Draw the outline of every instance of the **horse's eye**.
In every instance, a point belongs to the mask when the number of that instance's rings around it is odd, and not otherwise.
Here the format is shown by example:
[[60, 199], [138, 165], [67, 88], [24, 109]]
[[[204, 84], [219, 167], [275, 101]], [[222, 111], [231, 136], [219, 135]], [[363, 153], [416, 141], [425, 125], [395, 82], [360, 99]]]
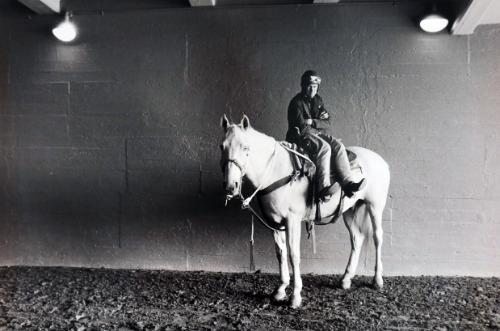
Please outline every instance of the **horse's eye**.
[[249, 147], [248, 146], [244, 146], [242, 147], [243, 151], [248, 151], [249, 149]]

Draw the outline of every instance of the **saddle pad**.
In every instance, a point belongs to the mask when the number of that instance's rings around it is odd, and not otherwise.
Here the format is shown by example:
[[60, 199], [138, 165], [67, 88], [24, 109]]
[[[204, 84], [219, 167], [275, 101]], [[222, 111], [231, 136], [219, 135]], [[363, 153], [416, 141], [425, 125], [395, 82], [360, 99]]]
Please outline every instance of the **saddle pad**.
[[316, 168], [313, 162], [309, 159], [307, 154], [305, 153], [295, 144], [284, 141], [281, 141], [280, 144], [288, 150], [295, 173], [296, 172], [300, 174], [300, 176], [304, 175], [310, 177], [314, 176]]
[[351, 170], [354, 170], [358, 168], [361, 168], [361, 166], [358, 161], [357, 156], [357, 154], [348, 149], [346, 149], [348, 157], [348, 159], [350, 163]]
[[350, 162], [351, 162], [357, 159], [357, 154], [353, 152], [352, 151], [347, 149], [346, 151], [347, 151], [348, 158]]
[[[348, 157], [350, 163], [351, 173], [352, 176], [354, 181], [358, 181], [364, 178], [363, 171], [363, 170], [358, 160], [357, 155], [357, 154], [347, 149], [346, 149]], [[332, 177], [334, 174], [334, 166], [332, 163], [331, 167], [331, 171]]]

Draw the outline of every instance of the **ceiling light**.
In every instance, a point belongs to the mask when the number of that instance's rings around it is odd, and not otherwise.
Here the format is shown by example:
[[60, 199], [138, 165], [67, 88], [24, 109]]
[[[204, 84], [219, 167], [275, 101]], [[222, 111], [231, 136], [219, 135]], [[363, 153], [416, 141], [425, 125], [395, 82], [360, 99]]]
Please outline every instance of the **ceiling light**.
[[77, 32], [76, 26], [74, 24], [70, 19], [70, 15], [67, 11], [64, 21], [59, 24], [59, 25], [52, 29], [52, 32], [55, 37], [61, 41], [66, 42], [70, 42], [74, 40], [76, 38]]
[[441, 31], [447, 27], [448, 23], [448, 19], [445, 18], [437, 14], [432, 14], [423, 18], [420, 22], [420, 26], [423, 31], [430, 33], [436, 33]]

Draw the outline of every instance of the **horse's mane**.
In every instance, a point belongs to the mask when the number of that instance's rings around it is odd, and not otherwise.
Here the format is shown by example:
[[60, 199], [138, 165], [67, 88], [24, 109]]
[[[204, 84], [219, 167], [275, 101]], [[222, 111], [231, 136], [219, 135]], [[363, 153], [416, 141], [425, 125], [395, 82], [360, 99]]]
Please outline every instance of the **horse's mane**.
[[265, 139], [272, 140], [270, 141], [275, 142], [277, 141], [275, 138], [260, 131], [251, 126], [250, 126], [246, 129], [244, 129], [242, 124], [233, 123], [228, 126], [227, 131], [228, 132], [233, 130], [237, 128], [238, 129], [247, 134], [252, 138]]
[[254, 128], [250, 126], [247, 130], [247, 133], [251, 134], [249, 135], [254, 135], [259, 137], [260, 138], [266, 138], [273, 141], [273, 142], [277, 140], [275, 138], [260, 131], [259, 131]]

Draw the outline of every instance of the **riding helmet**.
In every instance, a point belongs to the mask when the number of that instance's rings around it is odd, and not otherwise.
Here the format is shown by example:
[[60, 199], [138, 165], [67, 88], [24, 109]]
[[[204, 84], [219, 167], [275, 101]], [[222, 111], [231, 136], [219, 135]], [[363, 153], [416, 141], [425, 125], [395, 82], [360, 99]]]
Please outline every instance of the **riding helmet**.
[[304, 87], [308, 86], [310, 84], [321, 84], [321, 77], [313, 70], [308, 70], [304, 72], [301, 78], [301, 86]]

